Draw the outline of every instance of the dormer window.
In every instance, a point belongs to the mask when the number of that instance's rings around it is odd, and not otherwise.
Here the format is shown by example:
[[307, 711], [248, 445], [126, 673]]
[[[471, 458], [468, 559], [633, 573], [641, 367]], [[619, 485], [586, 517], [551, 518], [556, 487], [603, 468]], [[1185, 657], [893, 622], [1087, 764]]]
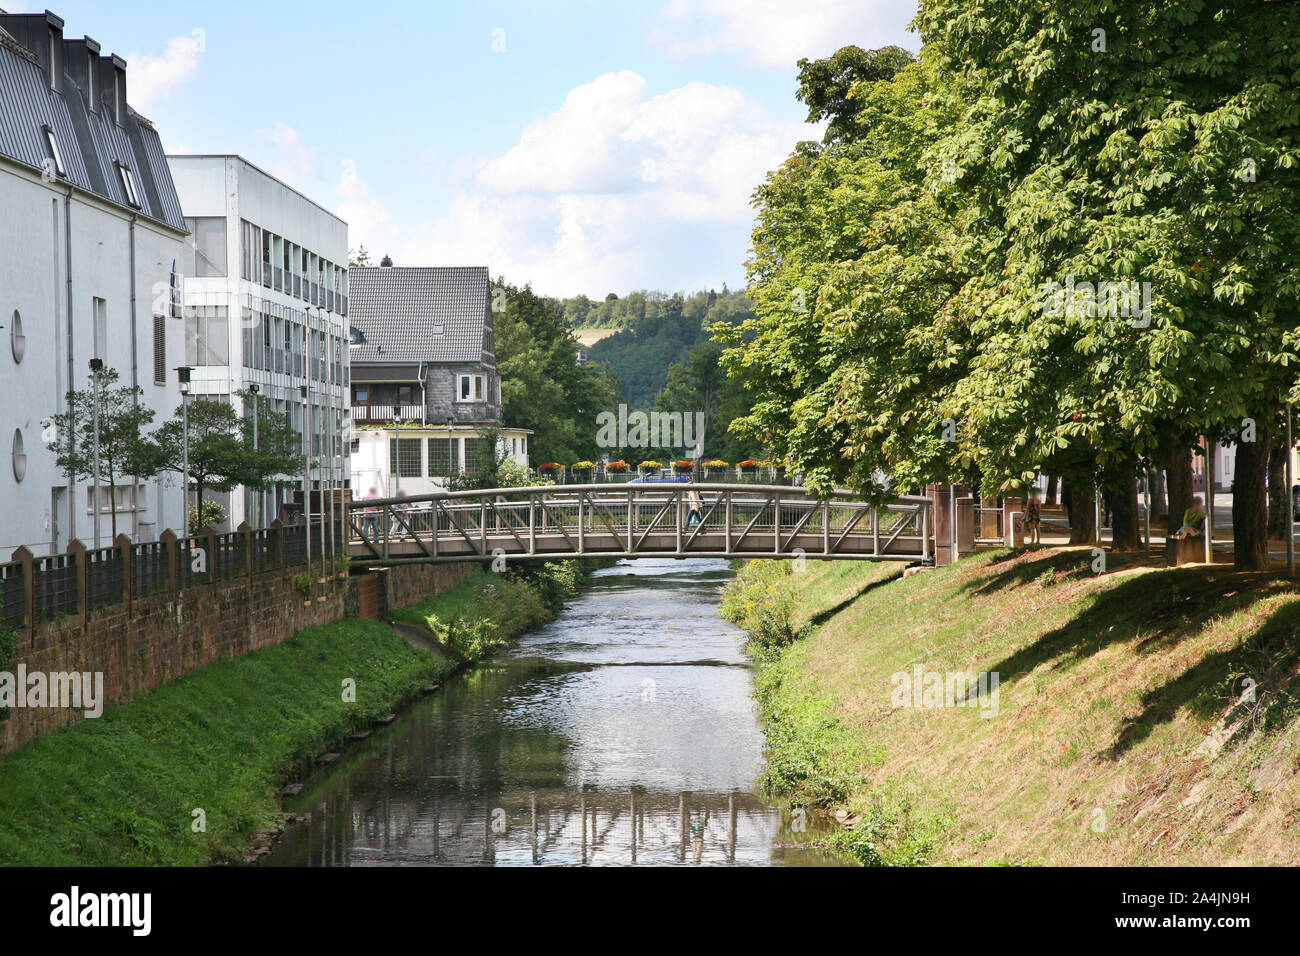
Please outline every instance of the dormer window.
[[95, 75], [97, 63], [95, 54], [89, 52], [87, 62], [88, 71], [87, 78], [87, 93], [89, 101], [89, 107], [92, 112], [98, 112], [98, 105], [96, 97], [96, 92]]
[[49, 125], [42, 127], [50, 160], [57, 176], [67, 178], [67, 173], [61, 155], [54, 130]]
[[123, 187], [127, 203], [134, 208], [141, 208], [141, 203], [136, 188], [132, 171], [126, 166], [119, 162], [117, 168]]
[[485, 379], [484, 375], [468, 374], [458, 375], [457, 402], [480, 402], [484, 400], [485, 388]]
[[49, 49], [48, 53], [49, 73], [49, 84], [51, 89], [57, 89], [57, 70], [56, 61], [57, 45], [55, 32], [51, 30], [49, 36]]

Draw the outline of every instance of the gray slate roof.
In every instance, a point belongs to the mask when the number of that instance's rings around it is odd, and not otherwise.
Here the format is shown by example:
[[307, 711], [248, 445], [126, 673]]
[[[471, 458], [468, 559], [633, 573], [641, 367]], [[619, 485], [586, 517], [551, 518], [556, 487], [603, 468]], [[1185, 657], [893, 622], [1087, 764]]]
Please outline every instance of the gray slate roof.
[[350, 267], [349, 272], [349, 320], [354, 330], [351, 363], [378, 364], [422, 362], [449, 363], [494, 363], [488, 267]]
[[49, 157], [42, 127], [51, 126], [68, 176], [63, 181], [136, 212], [129, 204], [115, 164], [119, 161], [134, 172], [141, 204], [139, 213], [186, 232], [184, 218], [158, 133], [150, 122], [129, 109], [121, 127], [114, 120], [110, 94], [96, 112], [89, 110], [85, 89], [64, 70], [62, 93], [51, 89], [37, 56], [4, 28], [30, 28], [31, 36], [41, 36], [46, 23], [43, 15], [5, 15], [0, 21], [0, 156], [40, 171]]

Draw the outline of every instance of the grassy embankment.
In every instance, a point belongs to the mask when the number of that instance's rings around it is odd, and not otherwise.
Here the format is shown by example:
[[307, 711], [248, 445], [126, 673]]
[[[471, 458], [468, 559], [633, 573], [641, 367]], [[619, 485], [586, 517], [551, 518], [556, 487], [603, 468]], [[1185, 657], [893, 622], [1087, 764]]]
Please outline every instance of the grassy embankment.
[[[282, 821], [276, 794], [285, 782], [299, 777], [314, 757], [340, 744], [352, 730], [365, 727], [462, 665], [455, 657], [474, 660], [557, 611], [578, 584], [578, 569], [549, 566], [524, 576], [481, 574], [450, 591], [394, 614], [399, 619], [423, 621], [431, 611], [455, 622], [450, 657], [438, 657], [413, 645], [386, 624], [354, 618], [302, 631], [283, 643], [191, 673], [126, 704], [107, 707], [102, 717], [41, 737], [0, 760], [0, 865], [201, 865], [213, 860], [239, 860], [262, 833]], [[344, 701], [343, 680], [355, 680], [355, 702]], [[203, 810], [206, 831], [195, 832], [195, 810]]]
[[[725, 597], [724, 612], [754, 634], [749, 646], [760, 663], [757, 692], [769, 744], [767, 782], [800, 804], [837, 808], [859, 819], [837, 838], [867, 864], [1300, 864], [1300, 644], [1300, 597], [1292, 585], [1273, 577], [1202, 566], [1158, 570], [1112, 553], [1109, 574], [1093, 575], [1088, 548], [1010, 554], [1000, 551], [897, 581], [898, 568], [812, 562], [800, 573], [774, 561], [747, 566]], [[917, 664], [927, 672], [996, 672], [1000, 678], [996, 716], [975, 706], [912, 706], [894, 695]]]

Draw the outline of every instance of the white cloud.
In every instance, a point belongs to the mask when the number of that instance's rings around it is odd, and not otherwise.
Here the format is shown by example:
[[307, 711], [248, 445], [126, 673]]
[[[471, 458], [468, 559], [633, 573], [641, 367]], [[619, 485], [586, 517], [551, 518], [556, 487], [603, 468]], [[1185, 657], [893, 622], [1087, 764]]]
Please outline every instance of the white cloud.
[[916, 14], [917, 0], [801, 0], [796, 4], [786, 0], [672, 0], [649, 18], [648, 41], [671, 55], [682, 57], [737, 53], [756, 65], [793, 69], [799, 58], [825, 58], [844, 45], [854, 44], [868, 49], [897, 43], [915, 51], [920, 46], [916, 36], [906, 34], [907, 25]]
[[671, 289], [715, 285], [740, 279], [752, 217], [750, 193], [786, 156], [796, 141], [816, 134], [802, 123], [780, 120], [736, 89], [695, 82], [647, 99], [643, 77], [627, 70], [599, 77], [571, 91], [557, 110], [528, 125], [513, 148], [482, 163], [437, 222], [403, 234], [386, 208], [354, 174], [340, 183], [341, 215], [350, 222], [350, 245], [363, 243], [377, 256], [388, 250], [400, 264], [483, 264], [517, 282], [532, 281], [539, 291], [560, 295], [582, 292], [593, 295], [644, 287]]
[[297, 130], [282, 121], [277, 121], [271, 130], [257, 130], [255, 135], [258, 139], [269, 141], [275, 149], [275, 155], [266, 165], [270, 173], [292, 187], [302, 192], [318, 179], [318, 149], [307, 144]]
[[174, 90], [197, 74], [200, 58], [206, 49], [206, 33], [196, 28], [191, 34], [170, 38], [163, 53], [157, 56], [135, 53], [128, 55], [128, 97], [133, 107], [146, 112], [153, 103], [170, 95]]

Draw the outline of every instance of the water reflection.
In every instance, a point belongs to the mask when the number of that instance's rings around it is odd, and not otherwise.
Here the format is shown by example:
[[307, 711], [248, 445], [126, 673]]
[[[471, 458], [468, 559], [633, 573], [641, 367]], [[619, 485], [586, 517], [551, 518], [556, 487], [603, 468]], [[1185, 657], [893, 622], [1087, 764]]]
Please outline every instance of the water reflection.
[[739, 632], [716, 616], [717, 590], [730, 574], [725, 561], [655, 559], [621, 564], [597, 573], [588, 589], [557, 620], [415, 706], [395, 724], [347, 752], [288, 806], [307, 820], [291, 827], [266, 862], [275, 865], [705, 865], [838, 864], [840, 859], [806, 847], [821, 834], [824, 824], [789, 817], [754, 794], [764, 743], [753, 712], [751, 672], [739, 648]]

